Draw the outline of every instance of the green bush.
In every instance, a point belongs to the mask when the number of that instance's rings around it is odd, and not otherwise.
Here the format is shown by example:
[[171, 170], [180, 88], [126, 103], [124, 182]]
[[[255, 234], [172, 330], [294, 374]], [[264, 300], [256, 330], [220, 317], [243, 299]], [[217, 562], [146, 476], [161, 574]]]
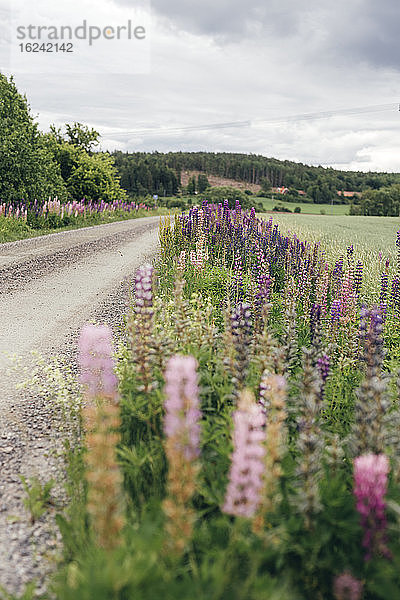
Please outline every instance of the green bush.
[[183, 210], [184, 210], [188, 207], [188, 203], [186, 199], [184, 198], [183, 198], [174, 197], [167, 200], [166, 206], [169, 208], [177, 208]]
[[84, 148], [62, 139], [55, 132], [45, 135], [46, 144], [59, 166], [69, 197], [78, 201], [84, 199], [91, 201], [100, 201], [111, 202], [126, 197], [126, 192], [121, 188], [117, 172], [112, 159], [108, 153], [95, 153], [89, 152]]
[[274, 206], [272, 210], [278, 212], [290, 213], [292, 212], [290, 209], [286, 207], [282, 204], [278, 204]]

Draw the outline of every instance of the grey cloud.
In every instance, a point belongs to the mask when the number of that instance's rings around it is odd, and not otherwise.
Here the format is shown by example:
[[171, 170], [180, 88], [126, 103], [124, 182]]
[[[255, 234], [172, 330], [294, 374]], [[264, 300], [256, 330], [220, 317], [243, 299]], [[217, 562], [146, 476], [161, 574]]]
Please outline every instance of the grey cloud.
[[[248, 39], [271, 41], [278, 44], [289, 38], [297, 47], [298, 53], [311, 62], [350, 63], [365, 63], [375, 67], [386, 67], [400, 70], [400, 44], [399, 40], [400, 20], [400, 0], [337, 0], [333, 3], [329, 0], [309, 0], [303, 3], [296, 0], [213, 0], [168, 0], [152, 0], [151, 5], [154, 14], [164, 19], [170, 26], [200, 35], [209, 35], [222, 44]], [[119, 4], [132, 5], [132, 0], [113, 0]], [[135, 0], [134, 4], [147, 2], [147, 0]], [[286, 48], [282, 47], [282, 56], [284, 61]]]
[[[347, 0], [338, 0], [329, 10], [320, 12], [317, 25], [322, 33], [318, 47], [318, 52], [313, 59], [322, 66], [323, 61], [343, 67], [344, 65], [357, 67], [357, 65], [368, 65], [374, 68], [388, 68], [400, 70], [400, 44], [399, 40], [400, 18], [400, 5], [398, 0], [355, 0], [351, 2]], [[358, 72], [354, 70], [354, 77], [357, 78]]]
[[[223, 41], [266, 34], [274, 34], [284, 37], [296, 31], [303, 10], [295, 0], [246, 0], [204, 0], [200, 2], [196, 0], [152, 0], [151, 5], [153, 12], [164, 18], [177, 27], [193, 33], [209, 35], [219, 40]], [[132, 5], [131, 0], [115, 0], [119, 4]], [[146, 0], [138, 0], [134, 4], [141, 3], [146, 3]]]
[[389, 67], [400, 70], [400, 43], [399, 39], [400, 21], [400, 5], [398, 0], [383, 0], [379, 2], [368, 0], [359, 8], [363, 9], [355, 12], [352, 21], [352, 27], [345, 28], [345, 35], [338, 39], [340, 48], [344, 51], [344, 54], [357, 58], [377, 67]]

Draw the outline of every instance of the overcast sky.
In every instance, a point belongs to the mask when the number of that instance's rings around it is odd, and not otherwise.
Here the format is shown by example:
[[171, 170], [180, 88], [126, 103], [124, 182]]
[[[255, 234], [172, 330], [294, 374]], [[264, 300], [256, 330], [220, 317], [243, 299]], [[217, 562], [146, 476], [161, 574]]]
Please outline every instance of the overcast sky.
[[[16, 74], [17, 87], [26, 94], [42, 128], [47, 129], [49, 124], [79, 121], [91, 125], [104, 134], [102, 148], [136, 151], [203, 150], [255, 153], [303, 162], [347, 169], [400, 171], [400, 112], [396, 109], [400, 99], [400, 2], [395, 0], [259, 0], [152, 0], [151, 17], [147, 21], [147, 40], [151, 42], [151, 64], [141, 73], [106, 74], [101, 72], [78, 75], [42, 75]], [[96, 0], [96, 10], [100, 15], [129, 19], [138, 6], [147, 11], [145, 0]], [[352, 115], [340, 114], [340, 110], [387, 104], [392, 106]], [[287, 120], [294, 115], [314, 114], [322, 111], [338, 111], [333, 117]], [[247, 121], [247, 126], [217, 127], [201, 130], [190, 127]], [[116, 72], [122, 61], [119, 49], [113, 56]], [[55, 2], [47, 0], [49, 15]], [[7, 0], [0, 0], [0, 10], [6, 6]]]

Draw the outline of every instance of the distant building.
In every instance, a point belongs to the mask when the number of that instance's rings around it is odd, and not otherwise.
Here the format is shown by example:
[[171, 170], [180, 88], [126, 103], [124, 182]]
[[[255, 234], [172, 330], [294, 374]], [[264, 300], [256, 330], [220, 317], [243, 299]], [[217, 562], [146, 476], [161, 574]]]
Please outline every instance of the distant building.
[[289, 189], [286, 187], [275, 187], [277, 188], [272, 188], [272, 192], [278, 193], [281, 194], [285, 194], [289, 192]]
[[360, 192], [350, 191], [339, 191], [341, 190], [337, 191], [338, 196], [340, 196], [346, 198], [352, 198], [356, 196], [360, 196], [361, 194]]

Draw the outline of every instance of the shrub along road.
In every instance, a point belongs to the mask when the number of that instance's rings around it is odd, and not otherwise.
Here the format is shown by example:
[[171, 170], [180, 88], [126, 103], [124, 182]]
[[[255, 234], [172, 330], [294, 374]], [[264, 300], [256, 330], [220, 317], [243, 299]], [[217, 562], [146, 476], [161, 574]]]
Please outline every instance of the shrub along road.
[[[158, 248], [158, 229], [159, 217], [149, 217], [54, 234], [47, 236], [0, 245], [0, 466], [2, 475], [0, 482], [0, 584], [12, 591], [20, 591], [24, 583], [35, 578], [42, 580], [49, 567], [41, 557], [56, 547], [56, 539], [49, 529], [55, 527], [47, 516], [31, 525], [29, 512], [24, 508], [23, 499], [25, 495], [20, 479], [20, 473], [27, 478], [38, 477], [42, 482], [57, 476], [57, 462], [48, 452], [53, 450], [58, 436], [52, 406], [46, 406], [40, 396], [32, 396], [30, 389], [17, 391], [15, 384], [34, 369], [34, 360], [31, 355], [32, 350], [37, 350], [47, 361], [52, 356], [62, 355], [75, 364], [77, 332], [87, 320], [94, 319], [105, 322], [115, 328], [125, 313], [130, 280], [138, 266], [152, 259]], [[19, 356], [25, 369], [25, 374], [19, 369], [9, 372], [13, 365], [9, 355]]]

